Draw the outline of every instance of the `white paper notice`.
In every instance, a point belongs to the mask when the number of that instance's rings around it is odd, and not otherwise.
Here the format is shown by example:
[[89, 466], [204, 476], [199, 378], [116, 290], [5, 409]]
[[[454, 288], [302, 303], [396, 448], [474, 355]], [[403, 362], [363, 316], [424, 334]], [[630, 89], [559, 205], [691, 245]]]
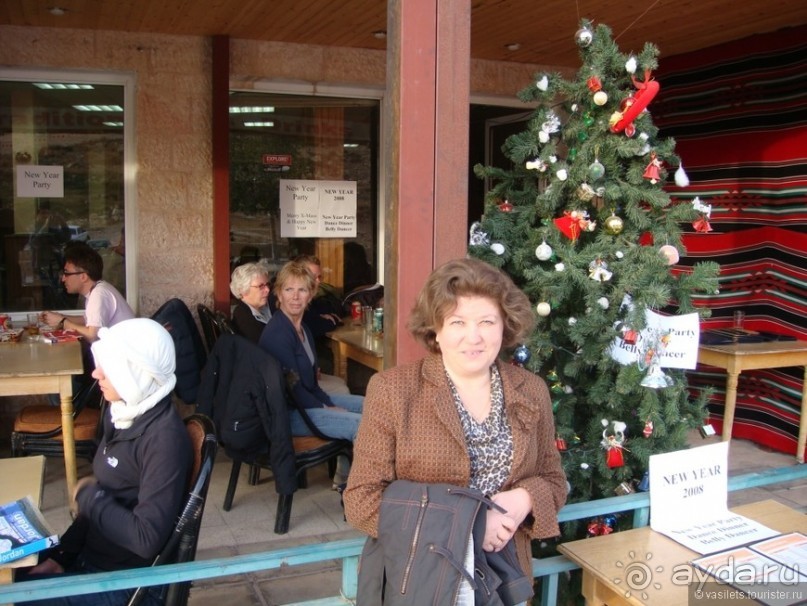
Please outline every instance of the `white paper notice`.
[[37, 165], [16, 165], [16, 197], [31, 197], [64, 198], [64, 166]]
[[708, 554], [771, 537], [779, 533], [748, 518], [729, 511], [727, 506], [728, 454], [728, 441], [686, 450], [650, 456], [649, 463], [651, 514], [651, 528], [675, 540], [685, 546], [701, 554]]
[[356, 238], [357, 224], [357, 183], [353, 181], [281, 180], [279, 184], [279, 192], [281, 223], [281, 237]]
[[694, 369], [697, 364], [697, 356], [700, 332], [699, 317], [697, 313], [671, 316], [666, 316], [646, 310], [646, 328], [639, 332], [636, 343], [628, 343], [621, 337], [617, 337], [612, 344], [610, 351], [612, 358], [622, 365], [632, 364], [643, 359], [649, 347], [656, 350], [660, 367], [671, 368]]

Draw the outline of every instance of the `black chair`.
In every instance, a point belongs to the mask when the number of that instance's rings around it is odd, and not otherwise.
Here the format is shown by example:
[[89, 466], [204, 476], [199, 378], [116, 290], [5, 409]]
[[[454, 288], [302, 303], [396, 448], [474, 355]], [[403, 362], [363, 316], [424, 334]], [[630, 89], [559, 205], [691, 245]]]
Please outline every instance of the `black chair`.
[[[12, 457], [32, 455], [63, 456], [64, 451], [63, 440], [61, 410], [60, 406], [42, 405], [29, 405], [20, 410], [15, 419], [11, 439], [11, 451]], [[105, 408], [105, 402], [96, 380], [84, 385], [73, 398], [73, 412], [75, 447], [76, 456], [92, 461], [101, 437], [103, 415]]]
[[[164, 547], [156, 557], [152, 565], [189, 562], [195, 559], [198, 536], [218, 445], [213, 422], [203, 414], [193, 414], [185, 419], [185, 424], [193, 446], [194, 458], [188, 497], [172, 534]], [[172, 583], [163, 588], [165, 597], [163, 603], [167, 606], [185, 606], [188, 601], [191, 581]], [[138, 588], [129, 601], [128, 606], [135, 606], [140, 603], [146, 594], [144, 588]]]
[[[328, 464], [329, 477], [333, 478], [336, 466], [336, 457], [342, 454], [352, 459], [352, 443], [344, 440], [325, 439], [314, 436], [292, 437], [298, 487], [307, 488], [306, 471], [310, 468], [324, 463]], [[223, 505], [223, 511], [230, 511], [240, 473], [242, 463], [248, 463], [250, 467], [249, 474], [249, 482], [252, 486], [258, 483], [260, 468], [272, 469], [264, 457], [243, 457], [237, 452], [225, 450], [232, 460], [232, 467]], [[285, 494], [280, 493], [278, 497], [274, 530], [275, 534], [284, 534], [288, 532], [293, 498], [293, 493]]]
[[253, 343], [239, 335], [221, 334], [208, 358], [208, 363], [203, 373], [198, 405], [200, 412], [213, 416], [222, 447], [233, 462], [223, 508], [226, 512], [231, 509], [242, 463], [248, 464], [250, 469], [249, 478], [251, 484], [257, 484], [260, 467], [272, 468], [278, 500], [274, 532], [282, 534], [288, 531], [293, 495], [297, 488], [306, 486], [305, 471], [313, 466], [328, 461], [330, 476], [334, 476], [336, 455], [352, 456], [352, 442], [344, 440], [334, 440], [322, 434], [310, 423], [314, 437], [292, 438], [289, 416], [287, 384], [279, 363], [270, 355]]
[[201, 324], [208, 353], [212, 351], [216, 341], [221, 334], [235, 334], [228, 318], [221, 312], [215, 312], [203, 304], [197, 304], [197, 314]]
[[174, 341], [176, 356], [176, 375], [177, 381], [173, 393], [184, 402], [188, 404], [196, 403], [201, 372], [206, 362], [206, 351], [193, 316], [187, 306], [181, 299], [173, 298], [162, 305], [150, 318], [159, 323], [166, 328]]

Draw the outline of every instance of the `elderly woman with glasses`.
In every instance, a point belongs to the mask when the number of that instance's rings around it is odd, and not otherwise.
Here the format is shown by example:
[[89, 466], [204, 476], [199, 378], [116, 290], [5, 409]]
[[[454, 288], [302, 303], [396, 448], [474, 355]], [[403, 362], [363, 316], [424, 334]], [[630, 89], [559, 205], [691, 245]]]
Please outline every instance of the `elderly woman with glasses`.
[[264, 329], [272, 316], [268, 302], [270, 291], [270, 283], [268, 266], [260, 263], [246, 263], [235, 268], [231, 276], [230, 289], [233, 295], [239, 300], [232, 312], [232, 322], [235, 332], [243, 336], [252, 342], [257, 344]]

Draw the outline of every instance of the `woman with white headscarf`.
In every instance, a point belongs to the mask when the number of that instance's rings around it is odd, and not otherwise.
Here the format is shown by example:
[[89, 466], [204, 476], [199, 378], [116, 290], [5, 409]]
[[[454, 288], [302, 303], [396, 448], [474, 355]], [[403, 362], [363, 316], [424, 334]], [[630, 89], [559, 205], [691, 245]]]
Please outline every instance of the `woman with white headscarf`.
[[[99, 340], [91, 345], [96, 367], [93, 374], [110, 406], [104, 424], [104, 434], [93, 462], [93, 475], [78, 482], [74, 495], [78, 516], [62, 537], [59, 547], [44, 552], [39, 564], [28, 572], [28, 579], [66, 572], [83, 573], [149, 566], [170, 535], [184, 501], [192, 458], [191, 445], [183, 423], [171, 402], [171, 393], [176, 383], [174, 342], [166, 329], [152, 319], [136, 318], [99, 330]], [[50, 599], [34, 603], [87, 606], [126, 604], [133, 590], [119, 590], [102, 593]], [[159, 588], [150, 588], [144, 604], [160, 604]]]

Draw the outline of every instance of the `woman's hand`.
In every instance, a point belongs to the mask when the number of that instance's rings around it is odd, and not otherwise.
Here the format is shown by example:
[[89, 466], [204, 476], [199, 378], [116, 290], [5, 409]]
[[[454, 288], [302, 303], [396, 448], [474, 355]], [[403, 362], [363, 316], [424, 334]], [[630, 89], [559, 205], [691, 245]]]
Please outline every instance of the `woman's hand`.
[[59, 563], [52, 559], [49, 558], [44, 561], [31, 568], [28, 573], [29, 575], [50, 574], [60, 574], [64, 573], [64, 568]]
[[73, 491], [70, 509], [74, 519], [79, 513], [77, 498], [79, 493], [84, 487], [95, 484], [97, 481], [95, 476], [91, 475], [79, 479]]
[[485, 536], [483, 542], [483, 551], [500, 551], [514, 535], [519, 526], [531, 511], [532, 505], [529, 493], [522, 487], [495, 494], [492, 499], [495, 503], [507, 511], [503, 513], [491, 508], [487, 511]]

